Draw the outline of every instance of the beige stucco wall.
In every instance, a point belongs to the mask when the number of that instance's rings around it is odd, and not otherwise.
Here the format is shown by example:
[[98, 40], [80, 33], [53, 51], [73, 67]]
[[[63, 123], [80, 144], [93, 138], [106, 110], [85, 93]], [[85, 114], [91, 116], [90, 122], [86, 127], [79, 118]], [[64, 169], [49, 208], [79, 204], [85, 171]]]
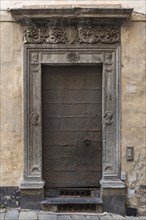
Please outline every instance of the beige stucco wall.
[[0, 177], [1, 185], [12, 186], [18, 185], [22, 175], [23, 163], [22, 158], [23, 158], [22, 135], [22, 74], [22, 37], [20, 31], [20, 27], [16, 23], [6, 22], [1, 22], [0, 29], [1, 42], [0, 46], [1, 50], [1, 76], [0, 80], [1, 88], [1, 119], [0, 124], [1, 128], [1, 132], [0, 145], [1, 143], [0, 152], [1, 165], [0, 170]]
[[[146, 180], [144, 175], [146, 160], [146, 144], [145, 140], [146, 130], [146, 110], [145, 106], [146, 102], [146, 75], [145, 64], [146, 60], [145, 56], [146, 38], [146, 26], [145, 15], [134, 12], [130, 21], [126, 23], [122, 26], [122, 48], [121, 46], [122, 58], [121, 85], [121, 150], [122, 160], [121, 169], [126, 175], [127, 204], [128, 203], [130, 207], [138, 207], [140, 215], [145, 213], [144, 204], [145, 201], [146, 191], [142, 185], [146, 185]], [[2, 6], [0, 31], [1, 41], [0, 39], [1, 57], [1, 119], [0, 124], [1, 128], [0, 149], [0, 158], [1, 162], [0, 177], [1, 186], [18, 186], [23, 175], [23, 94], [23, 69], [22, 71], [23, 54], [22, 47], [23, 43], [21, 27], [17, 24], [6, 10], [8, 7], [11, 8], [21, 7], [23, 5], [34, 4], [34, 1], [7, 1], [3, 0], [1, 6]], [[116, 3], [117, 4], [121, 3], [125, 6], [134, 7], [134, 10], [141, 13], [144, 13], [145, 7], [144, 1], [119, 1], [112, 1], [112, 4]], [[126, 161], [126, 146], [134, 146], [134, 161]], [[103, 1], [92, 1], [94, 4], [98, 2], [101, 4]], [[65, 3], [73, 2], [75, 3], [78, 1], [66, 1]], [[104, 4], [111, 3], [111, 1], [105, 1]], [[40, 1], [36, 1], [35, 4], [38, 5]], [[57, 2], [64, 3], [63, 1], [55, 1]], [[47, 1], [43, 1], [44, 6]], [[54, 2], [50, 0], [50, 4]], [[83, 3], [83, 1], [79, 1], [78, 2]], [[87, 2], [91, 4], [89, 0]]]
[[[122, 116], [121, 114], [122, 120], [121, 144], [122, 158], [122, 171], [126, 172], [127, 180], [126, 178], [128, 204], [132, 207], [139, 207], [139, 213], [146, 213], [146, 188], [144, 190], [144, 184], [146, 186], [146, 175], [145, 177], [146, 169], [146, 59], [145, 55], [146, 45], [146, 23], [142, 21], [133, 21], [131, 22], [127, 22], [122, 28], [122, 73], [121, 79], [122, 87], [121, 92], [122, 90]], [[134, 161], [126, 161], [126, 146], [134, 146]], [[132, 18], [136, 20], [138, 17], [142, 20], [142, 16], [137, 15]]]

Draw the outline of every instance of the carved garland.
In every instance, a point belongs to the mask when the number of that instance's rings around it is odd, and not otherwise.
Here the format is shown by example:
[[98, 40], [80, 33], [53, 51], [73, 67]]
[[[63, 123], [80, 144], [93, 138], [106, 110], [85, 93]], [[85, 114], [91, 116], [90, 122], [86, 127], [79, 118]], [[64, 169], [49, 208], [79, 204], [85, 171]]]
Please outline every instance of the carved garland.
[[46, 26], [46, 25], [38, 27], [35, 25], [30, 26], [24, 27], [24, 35], [26, 42], [26, 43], [39, 44], [43, 43], [50, 44], [67, 44], [65, 43], [73, 44], [77, 44], [75, 43], [82, 44], [95, 44], [99, 43], [104, 44], [112, 44], [119, 43], [120, 41], [120, 30], [118, 26], [99, 26], [95, 25], [87, 26], [77, 26], [79, 27], [71, 26], [73, 27], [66, 26], [68, 27], [62, 26]]

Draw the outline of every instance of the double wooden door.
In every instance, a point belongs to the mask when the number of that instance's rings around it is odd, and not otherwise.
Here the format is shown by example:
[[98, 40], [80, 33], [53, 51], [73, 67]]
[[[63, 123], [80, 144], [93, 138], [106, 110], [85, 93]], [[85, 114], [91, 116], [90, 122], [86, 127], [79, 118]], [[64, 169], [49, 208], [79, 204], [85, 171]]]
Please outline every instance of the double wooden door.
[[42, 147], [43, 155], [43, 179], [45, 180], [47, 188], [62, 187], [99, 187], [99, 180], [101, 179], [102, 157], [102, 77], [102, 68], [98, 66], [45, 66], [42, 69], [42, 133], [43, 149]]

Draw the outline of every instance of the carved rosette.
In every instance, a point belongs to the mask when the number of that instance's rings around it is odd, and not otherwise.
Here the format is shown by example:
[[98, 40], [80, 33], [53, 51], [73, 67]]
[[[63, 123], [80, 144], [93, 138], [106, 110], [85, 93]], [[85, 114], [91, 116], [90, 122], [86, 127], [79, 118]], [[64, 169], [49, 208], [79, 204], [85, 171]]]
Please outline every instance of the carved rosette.
[[43, 25], [38, 26], [33, 24], [34, 25], [30, 26], [24, 27], [24, 35], [26, 43], [36, 44], [40, 44], [44, 43], [49, 44], [67, 44], [65, 43], [72, 44], [116, 44], [120, 42], [120, 30], [118, 26], [108, 26], [104, 25], [104, 26], [93, 25], [87, 26], [88, 25], [78, 26], [71, 26], [73, 27], [65, 26], [55, 26]]
[[69, 62], [75, 62], [79, 61], [80, 57], [78, 53], [72, 52], [68, 53], [67, 52], [66, 57]]

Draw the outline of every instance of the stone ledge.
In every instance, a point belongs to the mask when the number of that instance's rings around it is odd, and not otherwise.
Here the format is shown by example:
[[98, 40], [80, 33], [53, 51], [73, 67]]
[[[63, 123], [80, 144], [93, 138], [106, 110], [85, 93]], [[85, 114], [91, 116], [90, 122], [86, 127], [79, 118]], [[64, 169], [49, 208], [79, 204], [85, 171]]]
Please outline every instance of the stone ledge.
[[66, 18], [71, 20], [74, 19], [79, 19], [80, 22], [82, 18], [83, 19], [94, 19], [94, 22], [100, 24], [98, 23], [105, 24], [114, 24], [121, 25], [125, 20], [129, 19], [133, 10], [132, 8], [116, 8], [112, 7], [108, 8], [96, 8], [98, 7], [92, 8], [85, 8], [76, 7], [72, 8], [46, 8], [38, 9], [40, 8], [32, 9], [28, 8], [11, 9], [10, 11], [15, 20], [19, 22], [23, 25], [30, 22], [40, 22], [41, 18], [41, 22], [45, 22], [54, 19], [52, 18], [58, 19], [62, 19]]

